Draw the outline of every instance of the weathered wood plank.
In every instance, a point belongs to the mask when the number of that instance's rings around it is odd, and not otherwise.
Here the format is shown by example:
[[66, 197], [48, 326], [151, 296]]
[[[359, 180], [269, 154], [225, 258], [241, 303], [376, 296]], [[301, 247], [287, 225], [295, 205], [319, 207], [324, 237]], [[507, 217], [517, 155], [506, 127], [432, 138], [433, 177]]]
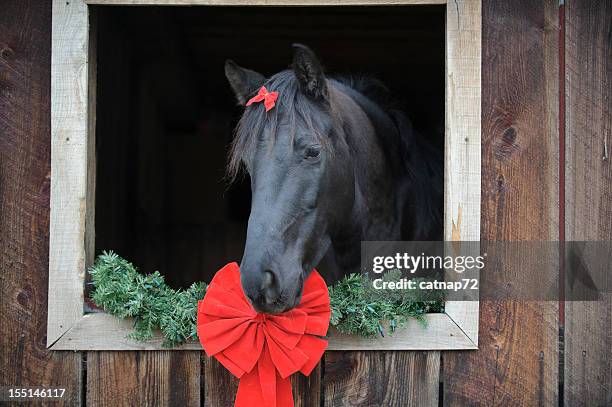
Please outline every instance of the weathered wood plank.
[[[515, 2], [483, 2], [482, 187], [482, 215], [481, 236], [482, 240], [556, 240], [558, 236], [558, 30], [558, 1], [524, 1]], [[479, 352], [445, 352], [443, 369], [444, 404], [451, 406], [478, 405], [557, 405], [558, 335], [558, 306], [556, 302], [493, 301], [485, 299], [496, 290], [495, 283], [501, 281], [517, 281], [507, 278], [537, 271], [522, 269], [519, 264], [505, 264], [499, 270], [499, 280], [485, 269], [481, 274]], [[553, 264], [548, 270], [536, 270], [540, 273], [558, 273]]]
[[321, 363], [319, 363], [308, 377], [305, 376], [300, 373], [294, 374], [291, 378], [293, 395], [296, 407], [321, 407], [321, 373], [322, 375]]
[[[342, 334], [332, 328], [330, 333], [328, 350], [436, 350], [459, 349], [476, 349], [476, 346], [454, 322], [445, 314], [428, 314], [425, 318], [428, 326], [424, 326], [414, 319], [409, 320], [406, 325], [400, 328], [392, 335], [384, 337], [366, 338], [353, 335]], [[145, 351], [162, 350], [163, 337], [160, 332], [156, 332], [153, 338], [145, 342], [129, 339], [128, 335], [133, 331], [133, 319], [122, 320], [108, 314], [100, 312], [85, 315], [53, 345], [52, 349], [59, 350], [141, 350]], [[201, 345], [196, 341], [190, 341], [174, 349], [179, 350], [201, 350]]]
[[[213, 358], [210, 358], [203, 354], [205, 386], [204, 395], [204, 405], [208, 407], [229, 407], [233, 406], [238, 386], [239, 381], [217, 361]], [[293, 395], [296, 407], [320, 407], [320, 401], [321, 369], [320, 363], [313, 371], [309, 377], [305, 377], [299, 373], [294, 374], [291, 378]]]
[[426, 314], [426, 327], [413, 318], [391, 335], [379, 336], [371, 338], [365, 338], [360, 336], [343, 334], [332, 328], [328, 350], [362, 350], [366, 351], [381, 350], [434, 350], [457, 349], [476, 349], [477, 347], [465, 333], [447, 314], [441, 313]]
[[169, 405], [184, 406], [200, 406], [200, 352], [187, 352], [159, 351], [157, 352], [89, 352], [87, 363], [87, 405], [98, 406], [116, 406], [121, 405], [144, 406], [165, 406]]
[[33, 3], [16, 0], [3, 1], [0, 16], [0, 257], [0, 386], [38, 386], [66, 388], [66, 395], [58, 405], [79, 405], [81, 396], [81, 354], [73, 352], [50, 352], [46, 350], [46, 325], [47, 309], [50, 164], [50, 123], [51, 1]]
[[[478, 241], [480, 237], [481, 191], [481, 17], [481, 0], [460, 0], [447, 7], [446, 30], [446, 85], [444, 207], [444, 240]], [[478, 344], [478, 297], [476, 293], [475, 301], [448, 301], [444, 310], [461, 328], [474, 344]]]
[[238, 386], [238, 379], [223, 367], [216, 359], [207, 357], [204, 353], [204, 376], [205, 382], [204, 403], [205, 407], [229, 407], [233, 406]]
[[440, 352], [433, 351], [425, 352], [328, 352], [325, 357], [325, 363], [323, 379], [325, 406], [385, 406], [389, 407], [402, 406], [438, 406], [439, 389]]
[[[599, 240], [612, 240], [612, 62], [612, 45], [610, 35], [612, 28], [612, 2], [572, 1], [565, 4], [566, 19], [566, 161], [566, 237], [568, 241]], [[604, 292], [598, 301], [566, 301], [565, 306], [565, 406], [579, 405], [600, 406], [612, 404], [612, 293]]]
[[[94, 144], [88, 144], [88, 76], [90, 72], [88, 66], [89, 27], [87, 5], [78, 1], [69, 2], [56, 0], [53, 2], [51, 74], [53, 80], [51, 90], [51, 203], [49, 255], [49, 309], [47, 327], [47, 345], [51, 345], [80, 318], [83, 312], [83, 297], [86, 262], [85, 231], [92, 223], [85, 224], [90, 217], [94, 202], [87, 200], [94, 195], [87, 193], [88, 158]], [[92, 240], [88, 239], [89, 246], [93, 249]]]

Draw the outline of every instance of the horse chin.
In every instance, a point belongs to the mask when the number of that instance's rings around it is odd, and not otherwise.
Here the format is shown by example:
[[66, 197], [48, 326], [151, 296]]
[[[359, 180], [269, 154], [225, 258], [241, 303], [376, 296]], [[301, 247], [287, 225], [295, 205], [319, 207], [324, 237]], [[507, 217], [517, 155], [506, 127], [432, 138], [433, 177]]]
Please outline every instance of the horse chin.
[[269, 314], [276, 315], [284, 313], [298, 306], [301, 300], [301, 293], [299, 297], [289, 304], [267, 304], [262, 306], [258, 305], [252, 304], [255, 310], [259, 313]]
[[266, 314], [273, 314], [271, 315], [281, 314], [284, 312], [288, 310], [286, 306], [270, 305], [263, 306], [263, 307], [252, 304], [254, 308], [257, 313]]

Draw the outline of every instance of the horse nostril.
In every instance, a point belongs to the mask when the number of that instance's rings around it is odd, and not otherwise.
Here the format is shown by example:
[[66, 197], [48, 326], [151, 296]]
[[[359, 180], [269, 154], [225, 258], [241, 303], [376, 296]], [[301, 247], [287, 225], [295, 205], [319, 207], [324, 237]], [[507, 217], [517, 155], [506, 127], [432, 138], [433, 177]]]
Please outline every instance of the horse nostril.
[[278, 283], [277, 279], [273, 271], [269, 270], [264, 270], [264, 277], [262, 283], [262, 292], [264, 295], [265, 300], [267, 304], [272, 304], [277, 300], [279, 296]]
[[264, 290], [274, 285], [275, 278], [273, 272], [269, 270], [265, 270], [264, 272], [263, 287], [262, 287]]

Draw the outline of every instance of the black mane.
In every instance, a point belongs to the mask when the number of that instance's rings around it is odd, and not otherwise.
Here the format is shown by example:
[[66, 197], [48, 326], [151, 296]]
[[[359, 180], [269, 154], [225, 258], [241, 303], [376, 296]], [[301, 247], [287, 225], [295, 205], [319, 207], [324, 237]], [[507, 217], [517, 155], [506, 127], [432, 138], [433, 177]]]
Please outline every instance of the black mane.
[[441, 239], [442, 219], [443, 175], [443, 158], [423, 135], [414, 129], [410, 120], [399, 108], [397, 103], [392, 97], [389, 90], [383, 82], [375, 78], [364, 76], [341, 76], [335, 78], [338, 83], [350, 90], [351, 95], [371, 120], [388, 159], [393, 165], [398, 174], [409, 177], [413, 201], [410, 208], [405, 209], [413, 211], [412, 240], [436, 240]]

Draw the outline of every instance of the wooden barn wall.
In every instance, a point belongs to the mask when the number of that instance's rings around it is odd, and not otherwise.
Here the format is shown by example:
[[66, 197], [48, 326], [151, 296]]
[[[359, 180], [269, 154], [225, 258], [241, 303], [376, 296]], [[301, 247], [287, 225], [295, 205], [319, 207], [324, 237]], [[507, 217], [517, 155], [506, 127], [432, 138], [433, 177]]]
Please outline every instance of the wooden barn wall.
[[72, 406], [81, 403], [82, 354], [71, 352], [50, 352], [46, 350], [46, 336], [48, 273], [50, 174], [50, 123], [51, 1], [31, 2], [15, 0], [2, 2], [0, 6], [0, 355], [0, 385], [42, 385], [67, 389], [63, 404]]
[[[612, 1], [593, 1], [571, 2], [567, 1], [566, 10], [566, 91], [565, 95], [566, 111], [566, 215], [565, 232], [567, 240], [612, 240], [612, 21]], [[567, 302], [565, 309], [565, 405], [612, 405], [612, 293], [607, 292], [596, 302]], [[607, 280], [612, 278], [608, 271]]]
[[[522, 0], [509, 2], [483, 1], [482, 92], [482, 182], [481, 239], [493, 241], [510, 240], [557, 240], [559, 236], [558, 210], [559, 206], [558, 83], [558, 1]], [[444, 352], [444, 405], [466, 406], [477, 400], [486, 405], [558, 405], [558, 302], [491, 301], [492, 293], [507, 289], [500, 284], [513, 280], [519, 288], [521, 273], [531, 272], [558, 274], [558, 268], [526, 271], [514, 260], [506, 260], [502, 271], [480, 273], [486, 281], [481, 287], [480, 318], [478, 352]], [[542, 274], [542, 281], [549, 280]]]
[[[482, 238], [486, 240], [553, 240], [564, 234], [567, 239], [612, 239], [612, 215], [611, 122], [610, 111], [612, 72], [610, 58], [611, 2], [567, 0], [565, 19], [565, 77], [559, 77], [559, 11], [557, 1], [522, 0], [517, 2], [483, 0], [482, 130], [483, 134]], [[0, 385], [66, 387], [68, 396], [59, 405], [228, 405], [237, 382], [199, 352], [49, 352], [45, 349], [47, 291], [50, 157], [50, 49], [51, 1], [3, 0], [0, 24]], [[508, 405], [556, 405], [559, 398], [568, 405], [605, 405], [611, 402], [611, 304], [609, 296], [599, 303], [565, 303], [565, 363], [558, 363], [559, 304], [550, 302], [481, 301], [480, 351], [464, 352], [329, 352], [323, 365], [311, 378], [294, 380], [299, 406]], [[565, 81], [565, 112], [559, 110], [559, 83]], [[564, 113], [565, 148], [559, 146], [559, 119]], [[511, 264], [508, 272], [517, 274], [529, 272]], [[494, 290], [496, 281], [488, 281], [482, 290]]]

